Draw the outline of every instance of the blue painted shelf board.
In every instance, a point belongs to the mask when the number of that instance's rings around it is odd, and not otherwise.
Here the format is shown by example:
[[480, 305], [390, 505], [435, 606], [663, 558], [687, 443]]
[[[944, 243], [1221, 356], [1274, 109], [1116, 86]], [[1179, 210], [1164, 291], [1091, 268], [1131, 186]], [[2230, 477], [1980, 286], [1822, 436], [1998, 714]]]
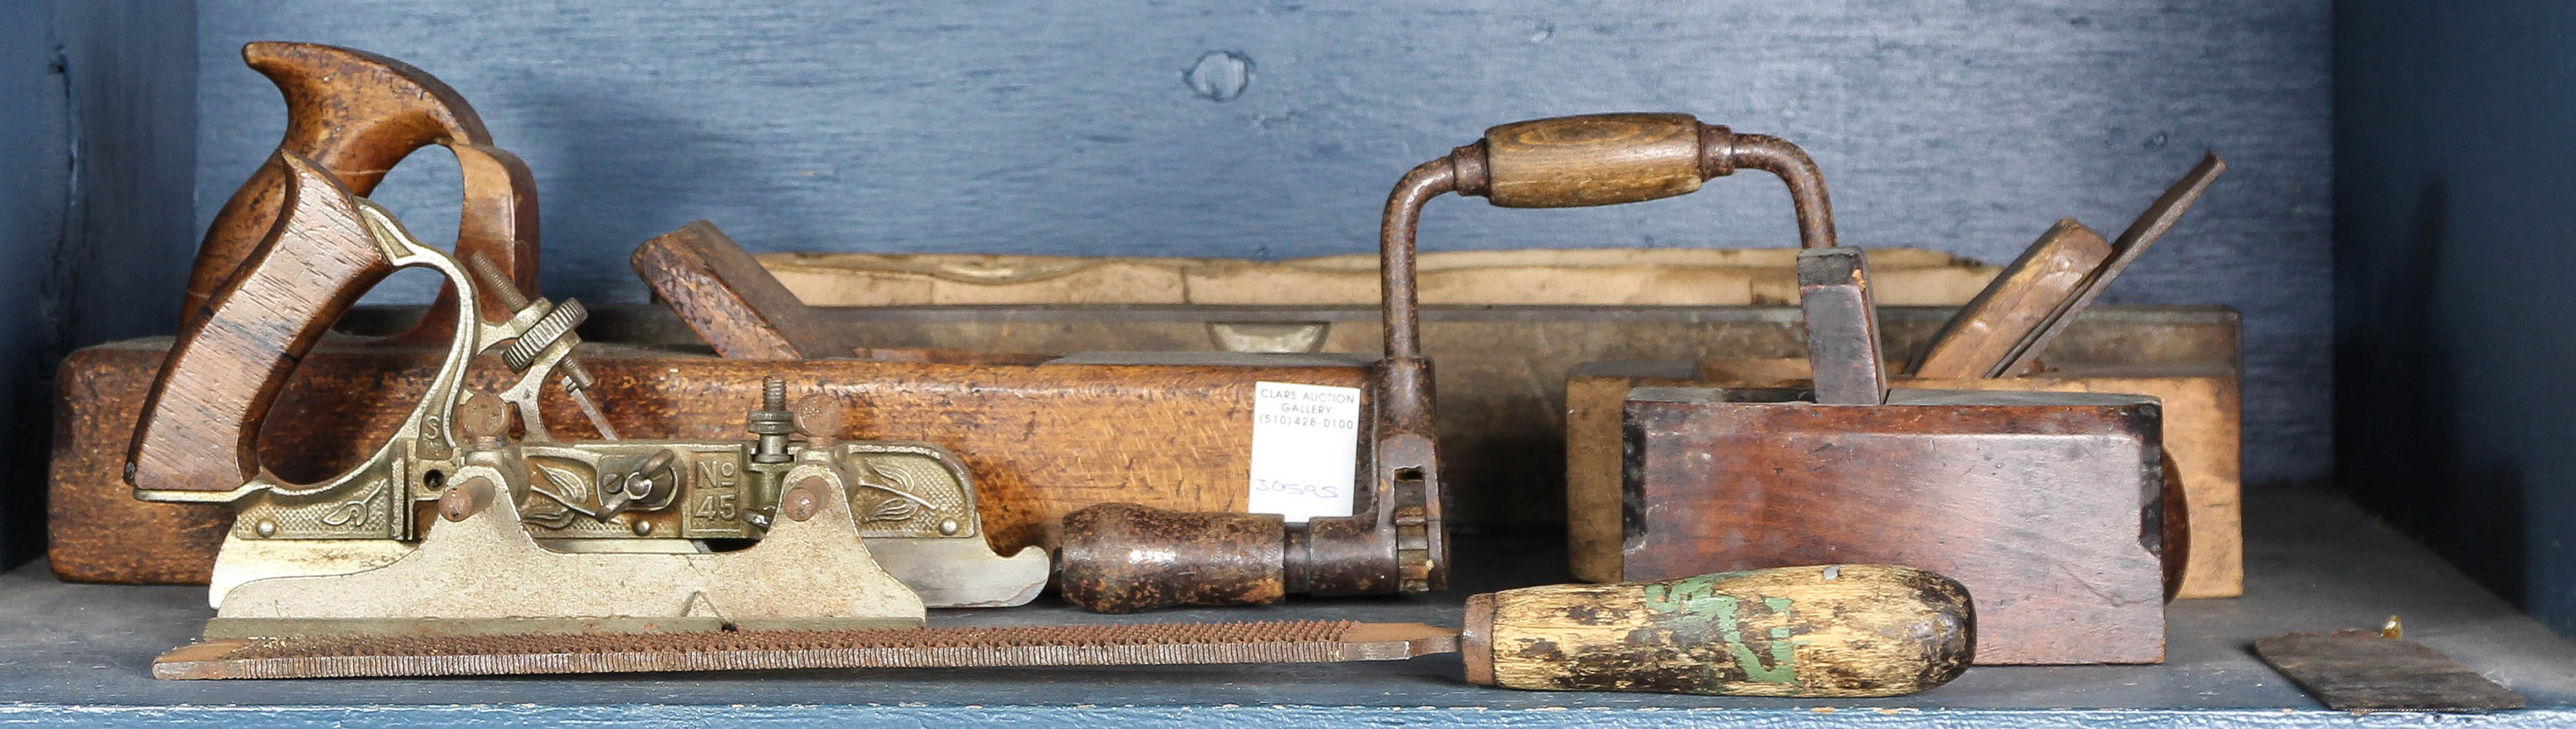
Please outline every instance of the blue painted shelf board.
[[[2159, 666], [1977, 667], [1950, 685], [1914, 696], [1863, 700], [1793, 700], [1639, 694], [1527, 692], [1466, 686], [1453, 657], [1434, 656], [1393, 663], [1036, 669], [837, 670], [523, 678], [164, 683], [147, 677], [147, 662], [161, 651], [189, 641], [205, 617], [202, 588], [64, 584], [38, 563], [0, 577], [0, 724], [55, 726], [186, 724], [292, 726], [423, 721], [455, 726], [713, 723], [785, 727], [897, 724], [1139, 727], [1177, 725], [1271, 727], [1403, 723], [1459, 725], [2035, 726], [2186, 723], [2196, 726], [2576, 726], [2576, 648], [2338, 496], [2295, 489], [2248, 493], [2248, 597], [2176, 602], [2169, 611], [2169, 661]], [[2249, 653], [2251, 640], [2276, 633], [2378, 626], [2390, 614], [2403, 615], [2408, 635], [2523, 693], [2531, 710], [2442, 719], [2406, 714], [2356, 715], [2324, 709]], [[1302, 601], [1272, 608], [1179, 610], [1140, 616], [1091, 616], [1052, 602], [1015, 610], [939, 611], [932, 621], [952, 625], [1104, 621], [1329, 618], [1457, 624], [1461, 592], [1428, 597]], [[1466, 536], [1458, 548], [1460, 590], [1481, 591], [1555, 580], [1564, 571], [1560, 548], [1546, 539]]]

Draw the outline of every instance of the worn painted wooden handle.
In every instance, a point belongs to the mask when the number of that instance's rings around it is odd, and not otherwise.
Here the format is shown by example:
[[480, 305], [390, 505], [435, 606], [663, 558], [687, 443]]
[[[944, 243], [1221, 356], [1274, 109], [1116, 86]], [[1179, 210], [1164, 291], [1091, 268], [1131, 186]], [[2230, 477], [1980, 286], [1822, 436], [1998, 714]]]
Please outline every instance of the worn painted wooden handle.
[[[496, 259], [530, 296], [535, 293], [536, 208], [533, 179], [517, 159], [490, 147], [490, 135], [470, 105], [455, 90], [423, 71], [393, 59], [361, 51], [311, 43], [255, 42], [243, 47], [244, 62], [276, 83], [288, 108], [287, 129], [276, 151], [307, 159], [357, 196], [370, 194], [390, 169], [414, 151], [436, 143], [455, 149], [464, 173], [465, 198], [458, 245], [460, 259], [479, 251]], [[179, 324], [187, 328], [206, 317], [206, 300], [236, 274], [276, 222], [284, 206], [288, 173], [274, 154], [220, 208], [204, 238], [189, 279]], [[445, 289], [415, 332], [395, 339], [405, 343], [445, 340], [453, 323], [454, 289]]]
[[1972, 661], [1974, 618], [1967, 589], [1947, 577], [1919, 569], [1887, 565], [1829, 565], [1709, 574], [1669, 581], [1532, 587], [1470, 597], [1461, 642], [1469, 682], [1520, 689], [1631, 691], [1801, 697], [1863, 697], [1901, 695], [1940, 686], [1963, 672]]
[[394, 270], [390, 257], [376, 243], [349, 192], [333, 176], [300, 157], [281, 152], [275, 162], [288, 173], [277, 222], [231, 278], [206, 299], [203, 318], [182, 328], [146, 401], [126, 466], [127, 481], [137, 489], [215, 492], [233, 490], [259, 472], [256, 441], [260, 423], [298, 363], [333, 322], [369, 288]]

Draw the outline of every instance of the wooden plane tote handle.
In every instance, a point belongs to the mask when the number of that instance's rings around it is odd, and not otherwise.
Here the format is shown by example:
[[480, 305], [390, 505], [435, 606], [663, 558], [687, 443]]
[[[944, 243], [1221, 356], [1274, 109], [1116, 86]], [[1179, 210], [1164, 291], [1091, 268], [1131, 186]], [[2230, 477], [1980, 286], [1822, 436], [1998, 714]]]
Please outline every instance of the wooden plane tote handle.
[[[287, 129], [275, 151], [306, 159], [354, 195], [370, 195], [388, 171], [413, 152], [436, 143], [454, 150], [462, 170], [465, 193], [456, 251], [461, 259], [480, 252], [495, 259], [527, 296], [536, 295], [536, 202], [533, 178], [520, 160], [491, 146], [491, 136], [472, 107], [448, 85], [409, 64], [363, 51], [311, 43], [253, 42], [241, 51], [245, 62], [277, 85], [287, 106]], [[221, 207], [207, 231], [190, 276], [179, 324], [185, 329], [206, 317], [206, 299], [242, 270], [253, 249], [262, 242], [284, 210], [289, 173], [274, 153]], [[414, 331], [391, 340], [404, 343], [443, 342], [452, 329], [455, 289], [447, 286]]]
[[[279, 152], [274, 162], [287, 173], [275, 226], [246, 254], [238, 271], [206, 298], [203, 317], [182, 328], [146, 401], [125, 469], [127, 482], [139, 490], [219, 492], [232, 490], [259, 473], [256, 442], [259, 425], [298, 363], [333, 322], [369, 288], [395, 270], [391, 258], [377, 242], [347, 189], [332, 175], [300, 156]], [[213, 474], [238, 475], [227, 481], [210, 480]]]

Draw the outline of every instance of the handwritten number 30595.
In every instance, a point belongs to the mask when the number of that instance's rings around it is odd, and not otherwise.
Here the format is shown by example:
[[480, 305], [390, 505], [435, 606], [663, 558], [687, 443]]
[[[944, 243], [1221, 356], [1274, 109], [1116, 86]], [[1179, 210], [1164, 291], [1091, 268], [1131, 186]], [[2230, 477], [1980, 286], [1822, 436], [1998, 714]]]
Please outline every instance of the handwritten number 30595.
[[1266, 479], [1252, 479], [1251, 491], [1258, 492], [1296, 494], [1319, 498], [1338, 498], [1342, 490], [1335, 486], [1298, 483]]

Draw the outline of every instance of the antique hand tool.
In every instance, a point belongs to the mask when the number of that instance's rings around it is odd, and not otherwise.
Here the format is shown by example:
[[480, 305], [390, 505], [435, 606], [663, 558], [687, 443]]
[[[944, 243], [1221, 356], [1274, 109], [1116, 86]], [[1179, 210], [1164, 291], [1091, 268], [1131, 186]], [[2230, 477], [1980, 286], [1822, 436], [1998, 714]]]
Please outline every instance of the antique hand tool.
[[[571, 402], [601, 435], [614, 439], [617, 432], [583, 391], [595, 380], [571, 353], [584, 312], [577, 302], [533, 301], [535, 190], [523, 163], [489, 143], [472, 110], [447, 86], [409, 66], [363, 52], [305, 44], [257, 43], [244, 56], [278, 83], [290, 102], [289, 133], [270, 163], [235, 195], [211, 228], [199, 273], [222, 270], [227, 292], [250, 270], [243, 262], [266, 238], [277, 238], [292, 196], [286, 159], [317, 155], [336, 166], [307, 165], [320, 177], [372, 187], [403, 154], [432, 143], [449, 146], [464, 166], [465, 199], [457, 251], [481, 289], [484, 342], [519, 333], [499, 354], [513, 371], [560, 370], [546, 401]], [[281, 314], [315, 316], [290, 328], [257, 333], [289, 336], [295, 364], [331, 363], [333, 372], [311, 379], [251, 368], [236, 375], [267, 374], [255, 400], [263, 411], [284, 397], [295, 418], [241, 420], [242, 459], [178, 459], [162, 477], [173, 484], [236, 482], [260, 464], [249, 444], [281, 445], [269, 454], [279, 483], [341, 480], [344, 465], [383, 460], [379, 445], [416, 419], [448, 417], [402, 397], [351, 398], [348, 390], [438, 390], [458, 386], [453, 348], [467, 345], [455, 327], [457, 281], [409, 335], [305, 354], [346, 301], [383, 274], [374, 263], [341, 269], [360, 273], [349, 280], [313, 282], [330, 306]], [[705, 418], [709, 424], [684, 439], [716, 450], [660, 449], [641, 443], [631, 455], [529, 456], [539, 477], [526, 524], [542, 544], [569, 551], [702, 551], [708, 543], [765, 534], [779, 498], [774, 464], [757, 468], [706, 460], [736, 433], [746, 402], [763, 399], [760, 373], [747, 373], [750, 383]], [[856, 472], [862, 535], [877, 543], [878, 557], [934, 606], [1008, 605], [1031, 599], [1047, 577], [1044, 553], [1024, 550], [1005, 561], [986, 548], [973, 491], [953, 453], [913, 443], [842, 444]], [[317, 516], [258, 499], [232, 500], [242, 519], [219, 498], [177, 498], [132, 512], [205, 551], [193, 581], [214, 584], [211, 599], [219, 603], [236, 584], [267, 577], [344, 573], [373, 568], [408, 553], [423, 528], [390, 500], [371, 500], [375, 482], [348, 493], [302, 487], [287, 490], [310, 503], [333, 495], [358, 497]], [[511, 388], [538, 440], [550, 439], [537, 413], [543, 381], [476, 370], [461, 375], [467, 387]], [[170, 373], [147, 367], [125, 398], [103, 416], [132, 436], [161, 396], [147, 394]], [[783, 444], [794, 427], [784, 403], [772, 401], [751, 416], [764, 444]], [[717, 493], [711, 486], [747, 478], [773, 487], [760, 494]], [[581, 488], [596, 477], [606, 486], [654, 485], [652, 494]], [[272, 255], [282, 262], [303, 258], [298, 239]], [[211, 306], [191, 306], [190, 332], [202, 328]], [[671, 441], [668, 423], [647, 422], [646, 434]], [[144, 555], [111, 555], [128, 565], [151, 561]], [[379, 509], [395, 512], [382, 523], [362, 518]], [[63, 459], [57, 459], [56, 492], [64, 486]], [[763, 458], [778, 463], [785, 452], [773, 447]], [[129, 438], [118, 452], [140, 448]], [[435, 349], [415, 346], [435, 336]]]
[[[659, 630], [763, 625], [859, 627], [919, 623], [923, 605], [1007, 605], [1031, 600], [1046, 580], [1044, 554], [993, 555], [978, 534], [973, 490], [952, 454], [920, 443], [838, 442], [839, 403], [815, 399], [788, 411], [783, 381], [766, 382], [762, 406], [745, 417], [755, 440], [555, 441], [550, 435], [536, 396], [578, 342], [568, 334], [585, 316], [577, 300], [533, 305], [499, 324], [482, 317], [476, 282], [456, 260], [414, 241], [387, 212], [341, 188], [335, 179], [291, 153], [281, 157], [290, 173], [278, 224], [207, 304], [206, 317], [182, 331], [145, 405], [125, 471], [138, 499], [231, 504], [237, 515], [216, 565], [210, 600], [219, 610], [208, 635], [288, 635], [400, 631]], [[262, 467], [257, 446], [262, 423], [286, 381], [326, 327], [373, 283], [403, 266], [435, 269], [460, 291], [453, 339], [426, 391], [395, 432], [358, 465], [317, 484], [290, 484]], [[465, 375], [475, 356], [498, 348], [518, 375], [501, 393], [466, 396]], [[760, 538], [758, 547], [708, 553], [712, 540]], [[451, 525], [438, 529], [423, 511], [431, 502]], [[800, 448], [788, 437], [802, 428], [809, 438]], [[894, 574], [870, 555], [882, 550]]]
[[[1382, 283], [1388, 302], [1384, 319], [1389, 357], [1409, 356], [1419, 339], [1412, 257], [1421, 209], [1432, 198], [1448, 192], [1482, 196], [1504, 207], [1572, 207], [1654, 199], [1695, 191], [1703, 181], [1747, 166], [1780, 174], [1799, 203], [1801, 238], [1810, 249], [1833, 245], [1821, 178], [1803, 152], [1774, 136], [1737, 134], [1679, 114], [1609, 114], [1523, 122], [1489, 129], [1485, 139], [1413, 168], [1392, 189], [1381, 220]], [[1172, 514], [1138, 508], [1117, 508], [1068, 516], [1060, 570], [1067, 598], [1094, 609], [1123, 612], [1175, 604], [1222, 604], [1266, 601], [1328, 573], [1316, 556], [1326, 552], [1315, 526], [1303, 534], [1261, 514]], [[1402, 550], [1439, 556], [1446, 551], [1436, 490], [1424, 496], [1379, 503], [1393, 519], [1376, 526]], [[1885, 377], [1874, 365], [1837, 379], [1841, 396], [1874, 398]], [[1398, 381], [1402, 390], [1428, 390], [1427, 370]], [[1860, 299], [1843, 303], [1869, 313], [1865, 289], [1850, 288]], [[1290, 564], [1271, 570], [1268, 555], [1287, 552]], [[1142, 556], [1165, 553], [1184, 556], [1179, 563]], [[1875, 338], [1875, 313], [1859, 320]], [[1821, 306], [1831, 297], [1811, 298]]]
[[[1415, 169], [1400, 182], [1389, 203], [1381, 235], [1412, 246], [1422, 205], [1442, 192], [1483, 197], [1498, 207], [1535, 208], [1599, 206], [1653, 200], [1697, 191], [1705, 180], [1733, 174], [1739, 168], [1765, 170], [1779, 177], [1789, 190], [1800, 235], [1801, 305], [1849, 308], [1856, 316], [1823, 318], [1831, 323], [1857, 326], [1856, 332], [1816, 332], [1817, 318], [1811, 317], [1808, 338], [1811, 348], [1859, 341], [1876, 348], [1877, 317], [1863, 287], [1838, 282], [1822, 292], [1811, 289], [1806, 271], [1814, 251], [1836, 247], [1828, 191], [1814, 162], [1797, 146], [1775, 136], [1736, 133], [1723, 126], [1705, 124], [1686, 114], [1619, 113], [1563, 117], [1520, 122], [1489, 128], [1483, 139]], [[1875, 401], [1884, 385], [1883, 367], [1875, 358], [1858, 358], [1847, 372], [1820, 373], [1817, 380], [1829, 401]]]
[[[877, 414], [851, 418], [851, 438], [920, 438], [922, 428], [940, 428], [963, 453], [976, 479], [1010, 502], [988, 507], [987, 513], [1016, 521], [1042, 517], [1044, 524], [989, 525], [1002, 543], [1061, 545], [1068, 597], [1092, 609], [1125, 612], [1172, 604], [1141, 591], [1114, 597], [1072, 585], [1108, 569], [1198, 604], [1265, 604], [1292, 594], [1337, 595], [1442, 590], [1448, 563], [1438, 459], [1431, 433], [1430, 369], [1418, 346], [1410, 235], [1381, 238], [1386, 357], [1365, 367], [1334, 356], [1239, 353], [1084, 353], [1034, 364], [1014, 356], [914, 350], [897, 357], [859, 347], [817, 323], [810, 311], [713, 224], [699, 221], [643, 243], [633, 257], [637, 272], [690, 327], [729, 358], [796, 358], [813, 385], [877, 407]], [[1322, 439], [1354, 444], [1349, 457], [1319, 459], [1352, 465], [1345, 475], [1325, 475], [1304, 486], [1338, 495], [1339, 504], [1298, 520], [1260, 511], [1250, 497], [1254, 451], [1261, 436], [1253, 419], [1261, 392], [1310, 392], [1350, 403], [1349, 418], [1327, 418]], [[1097, 503], [1148, 501], [1185, 513], [1148, 537], [1177, 547], [1156, 561], [1105, 564], [1108, 552], [1075, 546], [1099, 542], [1092, 522], [1070, 518]], [[1220, 589], [1247, 580], [1251, 589]]]
[[2071, 219], [2060, 220], [1952, 318], [1935, 337], [1914, 369], [1914, 376], [1923, 379], [2006, 377], [2032, 371], [2046, 346], [2130, 264], [2172, 226], [2226, 166], [2213, 152], [2166, 192], [2123, 232], [2116, 244], [2104, 242], [2099, 235]]
[[[1613, 554], [1583, 555], [1629, 579], [1842, 559], [1904, 563], [1952, 574], [1979, 596], [1978, 661], [1985, 663], [2136, 663], [2162, 660], [2167, 572], [2165, 511], [2160, 409], [2152, 397], [2083, 393], [1892, 390], [1883, 397], [1828, 399], [1822, 378], [1813, 388], [1642, 387], [1626, 393], [1622, 449], [1626, 455], [1616, 528], [1624, 535]], [[1853, 248], [1822, 249], [1801, 268], [1802, 283], [1847, 300], [1839, 286], [1867, 286]], [[1811, 350], [1817, 374], [1858, 370], [1877, 349], [1857, 340]], [[1810, 330], [1857, 338], [1864, 331], [1853, 308], [1807, 306]]]
[[[1834, 561], [1881, 561], [1926, 567], [1958, 578], [1981, 599], [1978, 661], [1996, 663], [2152, 662], [2161, 659], [2164, 586], [2159, 410], [2152, 398], [2121, 395], [1889, 390], [1865, 258], [1857, 248], [1838, 246], [1822, 174], [1793, 144], [1775, 138], [1733, 134], [1680, 115], [1605, 115], [1524, 122], [1490, 129], [1475, 161], [1499, 205], [1615, 204], [1689, 192], [1705, 177], [1740, 166], [1772, 170], [1788, 183], [1801, 234], [1798, 274], [1808, 347], [1807, 380], [1783, 388], [1633, 388], [1635, 372], [1579, 371], [1569, 382], [1569, 545], [1577, 578], [1600, 581], [1659, 579], [1700, 572]], [[1625, 416], [1598, 430], [1576, 407], [1604, 408]], [[1664, 376], [1688, 381], [1692, 366]]]
[[[1704, 181], [1745, 168], [1770, 171], [1787, 186], [1800, 237], [1801, 292], [1807, 291], [1808, 253], [1837, 246], [1828, 194], [1820, 169], [1801, 148], [1775, 136], [1736, 133], [1683, 114], [1622, 113], [1575, 116], [1519, 122], [1488, 129], [1483, 139], [1415, 169], [1397, 186], [1381, 235], [1408, 244], [1414, 240], [1421, 205], [1443, 191], [1482, 196], [1503, 207], [1564, 207], [1605, 205], [1652, 200], [1696, 191]], [[1621, 538], [1615, 523], [1605, 525], [1584, 515], [1619, 512], [1616, 489], [1587, 488], [1589, 446], [1569, 436], [1569, 536], [1578, 577], [1603, 582], [1617, 577], [1585, 569], [1596, 547], [1615, 547]], [[1843, 307], [1849, 316], [1818, 318], [1826, 323], [1856, 327], [1852, 332], [1835, 332], [1810, 324], [1804, 335], [1810, 350], [1849, 345], [1876, 347], [1876, 308], [1863, 300], [1865, 286], [1818, 281], [1829, 288], [1801, 305]], [[1828, 375], [1827, 397], [1875, 403], [1886, 378], [1875, 353], [1834, 360], [1853, 368]], [[1581, 401], [1591, 388], [1569, 383], [1569, 408]], [[1835, 260], [1859, 273], [1857, 256]], [[1569, 418], [1569, 428], [1582, 424], [1580, 418]]]
[[[1739, 167], [1769, 170], [1785, 180], [1798, 203], [1803, 271], [1809, 254], [1832, 249], [1832, 228], [1820, 174], [1801, 150], [1773, 136], [1734, 133], [1681, 114], [1604, 114], [1522, 122], [1489, 129], [1484, 139], [1409, 170], [1391, 191], [1381, 223], [1382, 248], [1409, 254], [1414, 248], [1421, 210], [1430, 199], [1449, 192], [1485, 197], [1503, 207], [1572, 207], [1647, 200], [1692, 192], [1706, 179], [1732, 174]], [[1263, 601], [1312, 577], [1314, 566], [1292, 564], [1276, 569], [1271, 554], [1318, 548], [1270, 516], [1258, 514], [1180, 514], [1130, 505], [1109, 505], [1075, 513], [1066, 519], [1059, 562], [1060, 584], [1068, 600], [1100, 611], [1127, 612], [1177, 604], [1225, 604]], [[1841, 306], [1857, 317], [1814, 317], [1818, 321], [1848, 321], [1866, 329], [1868, 337], [1808, 335], [1815, 342], [1875, 342], [1875, 318], [1865, 287], [1836, 285], [1843, 298], [1821, 293], [1806, 298], [1810, 306]], [[1838, 396], [1875, 401], [1885, 382], [1874, 357], [1864, 357], [1872, 366], [1843, 372], [1822, 388]], [[1383, 285], [1409, 302], [1413, 297], [1410, 255], [1387, 258]], [[1409, 306], [1402, 313], [1388, 307], [1388, 342], [1413, 341], [1419, 324]], [[1436, 517], [1440, 506], [1436, 499], [1413, 508]]]
[[572, 330], [586, 317], [586, 311], [578, 306], [558, 306], [541, 299], [535, 300], [511, 288], [509, 276], [489, 256], [477, 251], [466, 255], [465, 260], [478, 280], [494, 291], [510, 321], [521, 330], [533, 332], [539, 336], [525, 336], [503, 351], [504, 362], [514, 371], [524, 372], [532, 366], [539, 349], [528, 343], [563, 341], [568, 351], [556, 365], [564, 374], [556, 383], [604, 439], [616, 441], [619, 437], [600, 408], [586, 393], [597, 381], [568, 349], [580, 343], [579, 335]]
[[[2177, 366], [2162, 349], [2177, 345], [2167, 337], [2139, 337], [2108, 351], [2068, 352], [2071, 367], [2039, 367], [2036, 357], [2102, 287], [2173, 223], [2224, 166], [2213, 153], [2168, 191], [2130, 226], [2116, 247], [2072, 219], [2059, 221], [1934, 334], [1904, 388], [2105, 392], [2155, 396], [2162, 402], [2167, 511], [2164, 520], [2169, 585], [2177, 597], [2232, 597], [2242, 593], [2241, 529], [2238, 514], [2238, 383], [2232, 351], [2222, 351], [2218, 361]], [[1576, 376], [1569, 388], [1569, 443], [1591, 442], [1570, 460], [1569, 490], [1605, 498], [1616, 492], [1617, 411], [1626, 391], [1615, 380], [1634, 385], [1718, 385], [1793, 384], [1807, 377], [1805, 360], [1713, 358], [1700, 361], [1696, 379]], [[1591, 534], [1616, 529], [1605, 519], [1595, 519]], [[1593, 514], [1608, 517], [1608, 507]]]
[[1399, 660], [1435, 653], [1460, 652], [1469, 683], [1522, 689], [1631, 691], [1801, 697], [1863, 697], [1907, 694], [1939, 686], [1962, 673], [1970, 662], [1975, 618], [1965, 589], [1941, 575], [1896, 565], [1832, 565], [1704, 575], [1662, 582], [1531, 587], [1470, 596], [1463, 631], [1417, 623], [1293, 622], [1075, 625], [874, 631], [724, 631], [642, 635], [384, 636], [214, 640], [173, 650], [155, 661], [153, 673], [163, 679], [200, 679], [585, 673], [814, 668], [1210, 664]]

